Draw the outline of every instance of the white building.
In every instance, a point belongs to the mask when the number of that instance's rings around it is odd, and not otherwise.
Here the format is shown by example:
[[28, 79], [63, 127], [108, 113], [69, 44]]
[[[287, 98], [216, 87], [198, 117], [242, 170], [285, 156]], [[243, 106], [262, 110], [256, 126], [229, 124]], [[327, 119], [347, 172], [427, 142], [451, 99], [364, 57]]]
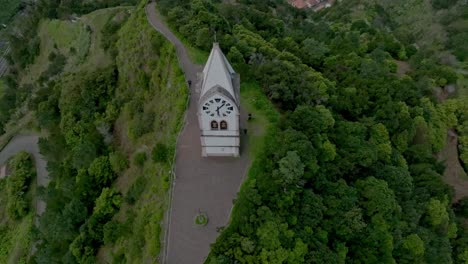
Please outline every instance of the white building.
[[202, 156], [230, 156], [239, 157], [240, 136], [239, 117], [240, 97], [240, 82], [239, 75], [235, 72], [220, 48], [218, 43], [214, 43], [213, 48], [203, 71], [203, 77], [198, 109], [198, 116], [201, 133]]

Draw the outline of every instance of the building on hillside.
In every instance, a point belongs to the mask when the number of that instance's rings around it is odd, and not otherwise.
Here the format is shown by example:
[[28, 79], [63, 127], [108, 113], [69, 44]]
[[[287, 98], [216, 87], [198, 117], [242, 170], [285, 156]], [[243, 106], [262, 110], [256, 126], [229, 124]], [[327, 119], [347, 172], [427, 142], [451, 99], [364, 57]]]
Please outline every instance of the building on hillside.
[[218, 43], [214, 43], [210, 54], [204, 69], [198, 108], [198, 116], [201, 135], [202, 157], [214, 156], [225, 156], [238, 157], [240, 144], [240, 80], [239, 75], [235, 72], [220, 48]]
[[334, 0], [288, 0], [289, 3], [293, 6], [300, 9], [307, 8], [311, 8], [317, 11], [326, 7], [330, 7]]

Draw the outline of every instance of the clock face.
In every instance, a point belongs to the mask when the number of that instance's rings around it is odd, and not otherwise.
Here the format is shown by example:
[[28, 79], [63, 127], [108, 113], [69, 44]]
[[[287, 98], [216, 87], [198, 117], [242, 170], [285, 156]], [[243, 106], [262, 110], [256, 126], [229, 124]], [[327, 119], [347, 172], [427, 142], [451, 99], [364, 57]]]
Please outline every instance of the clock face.
[[208, 116], [215, 117], [226, 117], [234, 112], [234, 106], [230, 103], [220, 97], [213, 97], [205, 102], [202, 107], [202, 111], [208, 115]]

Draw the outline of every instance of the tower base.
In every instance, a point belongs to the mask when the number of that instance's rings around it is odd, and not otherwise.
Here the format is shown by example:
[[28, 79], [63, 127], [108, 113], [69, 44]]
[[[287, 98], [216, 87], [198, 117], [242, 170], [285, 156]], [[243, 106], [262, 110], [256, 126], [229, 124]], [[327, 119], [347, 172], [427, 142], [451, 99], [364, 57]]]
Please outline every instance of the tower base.
[[239, 157], [239, 147], [232, 147], [228, 146], [224, 147], [216, 146], [210, 147], [212, 146], [206, 146], [202, 147], [202, 156], [205, 157]]

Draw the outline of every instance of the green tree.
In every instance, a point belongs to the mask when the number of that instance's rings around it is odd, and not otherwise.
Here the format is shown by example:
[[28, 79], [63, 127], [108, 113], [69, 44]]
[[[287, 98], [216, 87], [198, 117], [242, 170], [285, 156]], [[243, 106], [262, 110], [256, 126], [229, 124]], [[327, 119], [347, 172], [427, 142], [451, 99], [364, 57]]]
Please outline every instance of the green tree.
[[119, 174], [120, 174], [128, 168], [128, 166], [129, 166], [127, 157], [120, 151], [116, 151], [109, 154], [109, 161], [111, 166], [114, 173]]
[[311, 65], [316, 66], [320, 65], [320, 64], [325, 57], [330, 51], [330, 49], [323, 43], [316, 40], [312, 38], [308, 38], [303, 41], [302, 46], [302, 51], [304, 55], [303, 57], [304, 57], [305, 62]]
[[421, 239], [417, 234], [412, 234], [408, 236], [403, 240], [403, 248], [409, 251], [410, 254], [415, 258], [423, 256], [425, 251], [424, 243]]
[[97, 158], [91, 163], [91, 164], [88, 169], [88, 172], [91, 177], [93, 177], [95, 182], [101, 186], [107, 186], [114, 180], [115, 176], [110, 163], [109, 158], [108, 156], [102, 156]]
[[372, 216], [376, 214], [381, 214], [387, 217], [390, 217], [392, 213], [397, 212], [399, 209], [398, 203], [396, 201], [394, 193], [388, 186], [388, 185], [385, 181], [377, 179], [373, 177], [369, 177], [363, 180], [358, 180], [356, 183], [356, 187], [361, 197], [361, 203], [366, 210], [366, 214], [369, 216]]
[[431, 198], [427, 204], [427, 208], [426, 206], [429, 221], [432, 226], [437, 226], [441, 224], [445, 224], [449, 221], [449, 216], [446, 207], [446, 202], [442, 202], [439, 200], [432, 198]]

